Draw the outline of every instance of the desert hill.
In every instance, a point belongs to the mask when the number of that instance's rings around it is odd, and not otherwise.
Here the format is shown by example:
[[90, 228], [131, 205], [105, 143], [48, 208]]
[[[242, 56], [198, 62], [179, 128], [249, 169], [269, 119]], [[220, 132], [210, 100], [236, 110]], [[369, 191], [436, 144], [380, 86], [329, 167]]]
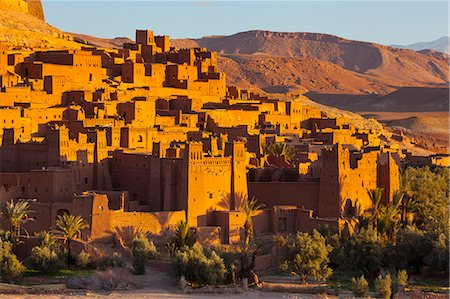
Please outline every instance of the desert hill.
[[134, 43], [134, 41], [126, 37], [118, 37], [109, 39], [107, 38], [102, 38], [94, 37], [89, 35], [76, 33], [66, 33], [70, 35], [71, 35], [76, 42], [87, 45], [104, 48], [122, 48], [124, 43]]
[[[384, 93], [391, 87], [418, 86], [430, 86], [448, 83], [448, 56], [441, 56], [404, 49], [399, 49], [372, 43], [349, 40], [332, 35], [313, 33], [292, 33], [261, 31], [257, 30], [239, 33], [229, 36], [216, 36], [190, 40], [173, 40], [173, 44], [178, 47], [193, 46], [200, 46], [219, 52], [220, 54], [233, 55], [239, 54], [256, 55], [264, 54], [272, 57], [293, 58], [306, 58], [312, 61], [316, 59], [328, 62], [357, 74], [365, 75], [366, 80], [373, 81], [375, 86], [371, 89]], [[257, 87], [261, 88], [260, 82], [255, 79], [249, 78]], [[226, 56], [233, 60], [237, 60], [236, 56]], [[283, 69], [285, 65], [277, 65]]]
[[56, 28], [51, 26], [45, 22], [41, 1], [39, 0], [0, 0], [0, 40], [8, 43], [11, 48], [32, 48], [36, 49], [41, 48], [80, 48], [80, 44], [72, 41], [74, 39], [69, 35], [64, 33]]
[[346, 69], [338, 65], [322, 60], [310, 58], [298, 57], [285, 57], [273, 56], [265, 54], [223, 54], [219, 56], [219, 68], [227, 74], [227, 79], [231, 84], [251, 89], [261, 90], [268, 93], [288, 93], [302, 91], [313, 91], [328, 94], [370, 94], [387, 93], [394, 90], [392, 87], [384, 83]]
[[383, 124], [389, 127], [401, 129], [404, 135], [415, 140], [422, 147], [438, 153], [448, 153], [449, 137], [449, 115], [448, 111], [442, 112], [420, 112], [416, 111], [406, 112], [387, 112], [379, 111], [377, 112], [360, 112], [363, 116], [369, 119], [374, 118]]

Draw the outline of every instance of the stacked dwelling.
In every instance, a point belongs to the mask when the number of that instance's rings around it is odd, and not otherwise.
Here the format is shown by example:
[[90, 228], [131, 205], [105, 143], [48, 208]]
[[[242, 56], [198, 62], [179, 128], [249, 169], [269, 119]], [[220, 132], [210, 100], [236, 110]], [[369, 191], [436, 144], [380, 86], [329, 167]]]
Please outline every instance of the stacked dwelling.
[[[28, 52], [8, 51], [5, 44], [0, 44], [0, 142], [0, 204], [13, 200], [29, 200], [35, 221], [28, 229], [30, 233], [54, 227], [56, 216], [66, 213], [81, 215], [89, 225], [82, 235], [90, 239], [105, 238], [124, 227], [131, 226], [157, 234], [184, 219], [196, 228], [199, 240], [208, 243], [235, 243], [241, 240], [245, 216], [241, 210], [243, 199], [254, 197], [266, 206], [253, 217], [256, 235], [305, 230], [324, 225], [339, 229], [371, 205], [366, 191], [380, 186], [385, 190], [384, 200], [388, 201], [399, 187], [398, 166], [402, 152], [380, 141], [380, 132], [376, 129], [357, 128], [344, 118], [328, 118], [302, 96], [286, 100], [274, 99], [226, 85], [225, 75], [217, 70], [217, 54], [203, 48], [177, 49], [171, 47], [169, 36], [154, 36], [151, 30], [137, 30], [135, 43], [125, 44], [121, 50], [86, 47], [81, 50], [59, 50]], [[268, 155], [263, 149], [270, 143], [286, 143], [296, 149], [296, 155], [291, 161]]]

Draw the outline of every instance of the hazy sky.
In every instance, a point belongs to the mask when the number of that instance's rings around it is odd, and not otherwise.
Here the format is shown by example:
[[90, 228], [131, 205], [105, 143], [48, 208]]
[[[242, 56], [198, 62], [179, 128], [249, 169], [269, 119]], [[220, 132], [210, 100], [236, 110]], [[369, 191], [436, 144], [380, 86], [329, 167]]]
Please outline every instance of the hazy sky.
[[254, 29], [295, 32], [299, 31], [328, 33], [351, 39], [376, 42], [383, 44], [408, 44], [420, 41], [430, 41], [448, 34], [448, 1], [414, 1], [275, 1], [150, 1], [120, 1], [102, 0], [95, 1], [43, 0], [46, 21], [64, 31], [82, 33], [102, 37], [110, 37], [125, 36], [134, 39], [134, 32], [136, 28], [142, 29], [147, 28], [154, 30], [156, 34], [167, 34], [174, 38], [189, 37], [194, 38], [210, 35], [227, 35]]

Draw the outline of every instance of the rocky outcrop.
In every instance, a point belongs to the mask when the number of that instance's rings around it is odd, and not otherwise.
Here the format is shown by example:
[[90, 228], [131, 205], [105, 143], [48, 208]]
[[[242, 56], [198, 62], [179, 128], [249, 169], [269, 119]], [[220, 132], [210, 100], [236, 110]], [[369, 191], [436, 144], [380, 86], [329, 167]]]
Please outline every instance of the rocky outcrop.
[[28, 2], [28, 7], [29, 13], [35, 17], [44, 21], [45, 21], [44, 11], [43, 10], [42, 1], [40, 0], [26, 0], [24, 1]]
[[0, 41], [6, 43], [10, 49], [45, 49], [80, 48], [80, 44], [74, 42], [72, 36], [64, 33], [46, 23], [44, 19], [44, 14], [41, 0], [0, 0]]
[[44, 21], [45, 20], [43, 8], [41, 0], [0, 0], [0, 6], [2, 11], [11, 11], [15, 12], [26, 13]]

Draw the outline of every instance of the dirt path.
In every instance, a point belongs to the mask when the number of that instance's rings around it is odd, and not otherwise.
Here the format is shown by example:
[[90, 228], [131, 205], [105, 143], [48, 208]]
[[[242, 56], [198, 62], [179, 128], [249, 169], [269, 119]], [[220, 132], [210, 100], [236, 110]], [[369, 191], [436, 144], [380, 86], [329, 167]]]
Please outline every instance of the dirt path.
[[246, 298], [246, 299], [269, 298], [295, 299], [306, 298], [321, 298], [324, 296], [318, 295], [295, 294], [277, 293], [272, 293], [256, 291], [251, 291], [240, 294], [184, 294], [180, 292], [154, 289], [147, 289], [149, 290], [144, 290], [125, 292], [115, 292], [110, 294], [88, 293], [85, 295], [0, 295], [0, 298], [17, 299], [63, 299], [92, 298], [116, 298], [139, 299], [144, 298], [177, 299], [182, 299], [186, 298], [193, 299], [197, 298], [200, 299], [215, 299], [219, 298], [236, 299]]

